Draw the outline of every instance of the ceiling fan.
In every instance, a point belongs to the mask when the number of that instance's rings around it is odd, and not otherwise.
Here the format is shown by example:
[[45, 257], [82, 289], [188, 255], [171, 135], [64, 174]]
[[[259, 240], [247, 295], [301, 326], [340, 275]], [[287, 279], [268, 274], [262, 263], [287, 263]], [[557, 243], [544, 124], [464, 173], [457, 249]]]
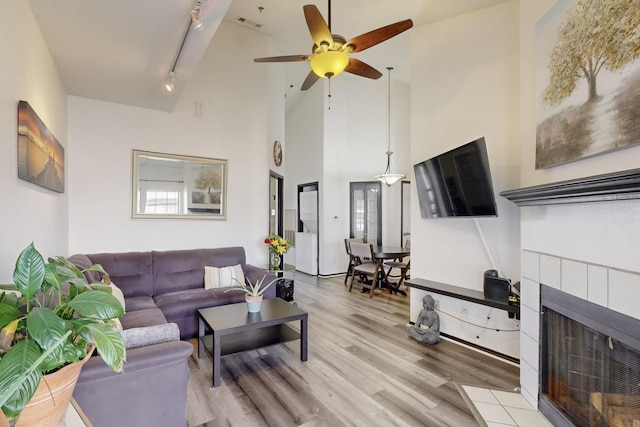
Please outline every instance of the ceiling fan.
[[413, 24], [411, 19], [400, 21], [360, 35], [347, 41], [344, 37], [336, 34], [331, 34], [330, 26], [331, 20], [331, 4], [329, 0], [329, 26], [315, 5], [304, 5], [303, 9], [308, 28], [314, 43], [311, 55], [293, 55], [257, 58], [253, 62], [294, 62], [309, 61], [312, 68], [302, 85], [301, 90], [307, 90], [320, 78], [331, 78], [345, 71], [353, 74], [372, 79], [379, 79], [382, 75], [379, 71], [367, 64], [355, 58], [349, 57], [350, 54], [360, 52], [395, 36], [411, 28]]

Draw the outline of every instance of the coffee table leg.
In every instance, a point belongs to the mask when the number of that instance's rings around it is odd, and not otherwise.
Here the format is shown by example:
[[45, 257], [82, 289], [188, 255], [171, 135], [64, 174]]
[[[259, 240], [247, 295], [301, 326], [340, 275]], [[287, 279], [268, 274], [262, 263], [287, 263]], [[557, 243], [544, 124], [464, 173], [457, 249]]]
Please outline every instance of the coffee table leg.
[[213, 353], [212, 357], [213, 361], [213, 387], [218, 387], [220, 384], [220, 371], [221, 353], [220, 336], [213, 330]]
[[300, 345], [301, 361], [305, 362], [308, 358], [308, 348], [307, 344], [308, 326], [308, 319], [305, 315], [305, 317], [301, 319], [301, 338], [300, 336], [301, 343]]
[[204, 343], [201, 341], [203, 340], [205, 335], [204, 328], [204, 323], [202, 319], [203, 318], [199, 318], [198, 329], [198, 358], [201, 359], [204, 357]]

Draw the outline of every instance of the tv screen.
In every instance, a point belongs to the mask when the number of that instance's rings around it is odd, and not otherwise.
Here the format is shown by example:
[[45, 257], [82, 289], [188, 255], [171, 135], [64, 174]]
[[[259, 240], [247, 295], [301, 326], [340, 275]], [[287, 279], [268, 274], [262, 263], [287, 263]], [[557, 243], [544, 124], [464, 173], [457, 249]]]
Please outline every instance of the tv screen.
[[497, 216], [497, 211], [492, 184], [485, 139], [483, 137], [476, 140], [414, 165], [415, 179], [422, 218], [470, 217]]

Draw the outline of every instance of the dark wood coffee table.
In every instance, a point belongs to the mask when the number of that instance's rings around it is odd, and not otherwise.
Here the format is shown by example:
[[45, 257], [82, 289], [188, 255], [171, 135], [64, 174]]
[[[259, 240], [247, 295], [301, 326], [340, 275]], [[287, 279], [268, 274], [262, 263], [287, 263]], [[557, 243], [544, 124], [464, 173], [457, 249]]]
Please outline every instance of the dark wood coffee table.
[[[260, 313], [249, 313], [245, 302], [201, 309], [198, 310], [199, 325], [198, 332], [198, 355], [201, 360], [204, 356], [204, 347], [211, 352], [213, 360], [213, 387], [220, 386], [220, 361], [221, 357], [295, 340], [300, 338], [300, 357], [302, 361], [307, 361], [307, 345], [308, 313], [279, 298], [263, 300]], [[300, 320], [300, 333], [286, 323]]]

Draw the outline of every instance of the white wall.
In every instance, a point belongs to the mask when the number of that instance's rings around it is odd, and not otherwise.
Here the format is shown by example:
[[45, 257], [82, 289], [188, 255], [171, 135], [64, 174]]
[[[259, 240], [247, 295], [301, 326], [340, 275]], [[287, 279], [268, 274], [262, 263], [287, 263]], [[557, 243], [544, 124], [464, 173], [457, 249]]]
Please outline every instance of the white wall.
[[[640, 201], [604, 202], [522, 208], [521, 216], [523, 279], [523, 302], [521, 379], [523, 395], [535, 404], [538, 396], [538, 362], [537, 345], [538, 309], [537, 298], [540, 282], [563, 288], [571, 269], [566, 268], [566, 264], [588, 266], [589, 294], [583, 293], [591, 301], [640, 318], [638, 312], [624, 309], [637, 295], [640, 249], [640, 222]], [[556, 2], [552, 0], [543, 0], [535, 2], [520, 2], [520, 46], [521, 56], [520, 93], [522, 161], [521, 180], [523, 187], [636, 168], [640, 159], [640, 147], [634, 147], [569, 164], [538, 171], [534, 170], [536, 127], [537, 120], [536, 111], [537, 102], [535, 72], [535, 24]], [[592, 274], [594, 269], [606, 271], [604, 280], [594, 283], [591, 278], [600, 276]]]
[[65, 170], [69, 170], [69, 147], [67, 143], [67, 113], [65, 89], [27, 1], [13, 1], [4, 3], [0, 19], [0, 79], [2, 86], [0, 93], [0, 145], [2, 152], [0, 159], [0, 186], [3, 200], [0, 204], [0, 234], [2, 241], [0, 245], [0, 283], [11, 283], [15, 261], [20, 251], [32, 241], [44, 256], [66, 255], [68, 251], [68, 175], [66, 192], [61, 195], [17, 178], [17, 101], [26, 100], [65, 149], [66, 161]]
[[[295, 107], [286, 113], [285, 126], [285, 153], [283, 165], [286, 170], [284, 199], [285, 209], [296, 210], [296, 228], [299, 215], [297, 213], [298, 208], [297, 203], [298, 185], [321, 181], [322, 177], [323, 159], [322, 151], [324, 135], [323, 120], [319, 119], [323, 113], [322, 95], [322, 85], [316, 84], [309, 89], [298, 101]], [[294, 248], [285, 255], [285, 262], [292, 265], [296, 264], [297, 248]], [[323, 186], [319, 185], [321, 191]]]
[[[268, 181], [273, 139], [282, 138], [283, 128], [269, 124], [269, 119], [282, 114], [284, 98], [273, 95], [281, 83], [264, 67], [254, 64], [252, 59], [264, 53], [268, 46], [266, 36], [230, 23], [222, 22], [214, 38], [172, 113], [161, 112], [76, 97], [69, 97], [70, 172], [70, 252], [97, 252], [177, 249], [204, 247], [245, 246], [249, 263], [267, 266], [267, 253], [263, 241], [268, 231]], [[131, 150], [135, 148], [152, 151], [228, 159], [228, 203], [227, 220], [130, 220]], [[195, 102], [202, 104], [200, 117], [195, 114]]]
[[[374, 181], [373, 176], [383, 173], [386, 166], [388, 79], [386, 75], [377, 80], [366, 79], [345, 73], [332, 80], [330, 101], [328, 81], [321, 79], [306, 93], [296, 106], [286, 117], [287, 158], [286, 173], [286, 202], [289, 209], [296, 209], [297, 184], [318, 181], [320, 193], [319, 214], [319, 274], [324, 275], [344, 273], [348, 260], [344, 247], [344, 239], [349, 237], [349, 182]], [[392, 156], [393, 171], [409, 174], [409, 87], [394, 81], [392, 85]], [[388, 188], [383, 185], [382, 198], [383, 244], [400, 245], [400, 183]]]
[[[412, 44], [411, 117], [411, 164], [416, 163], [482, 136], [486, 139], [495, 194], [519, 186], [519, 131], [518, 62], [519, 58], [518, 33], [518, 2], [512, 1], [478, 11], [413, 29]], [[421, 219], [415, 187], [412, 187], [412, 276], [482, 291], [483, 272], [493, 267], [472, 219], [459, 218], [435, 220]], [[519, 211], [513, 204], [496, 195], [498, 207], [498, 217], [478, 220], [497, 265], [506, 277], [516, 279], [520, 277]], [[462, 323], [444, 320], [441, 324], [442, 330], [454, 334], [468, 335]], [[411, 292], [411, 318], [415, 319], [422, 305], [423, 292]], [[482, 346], [483, 341], [474, 335], [467, 338]]]

